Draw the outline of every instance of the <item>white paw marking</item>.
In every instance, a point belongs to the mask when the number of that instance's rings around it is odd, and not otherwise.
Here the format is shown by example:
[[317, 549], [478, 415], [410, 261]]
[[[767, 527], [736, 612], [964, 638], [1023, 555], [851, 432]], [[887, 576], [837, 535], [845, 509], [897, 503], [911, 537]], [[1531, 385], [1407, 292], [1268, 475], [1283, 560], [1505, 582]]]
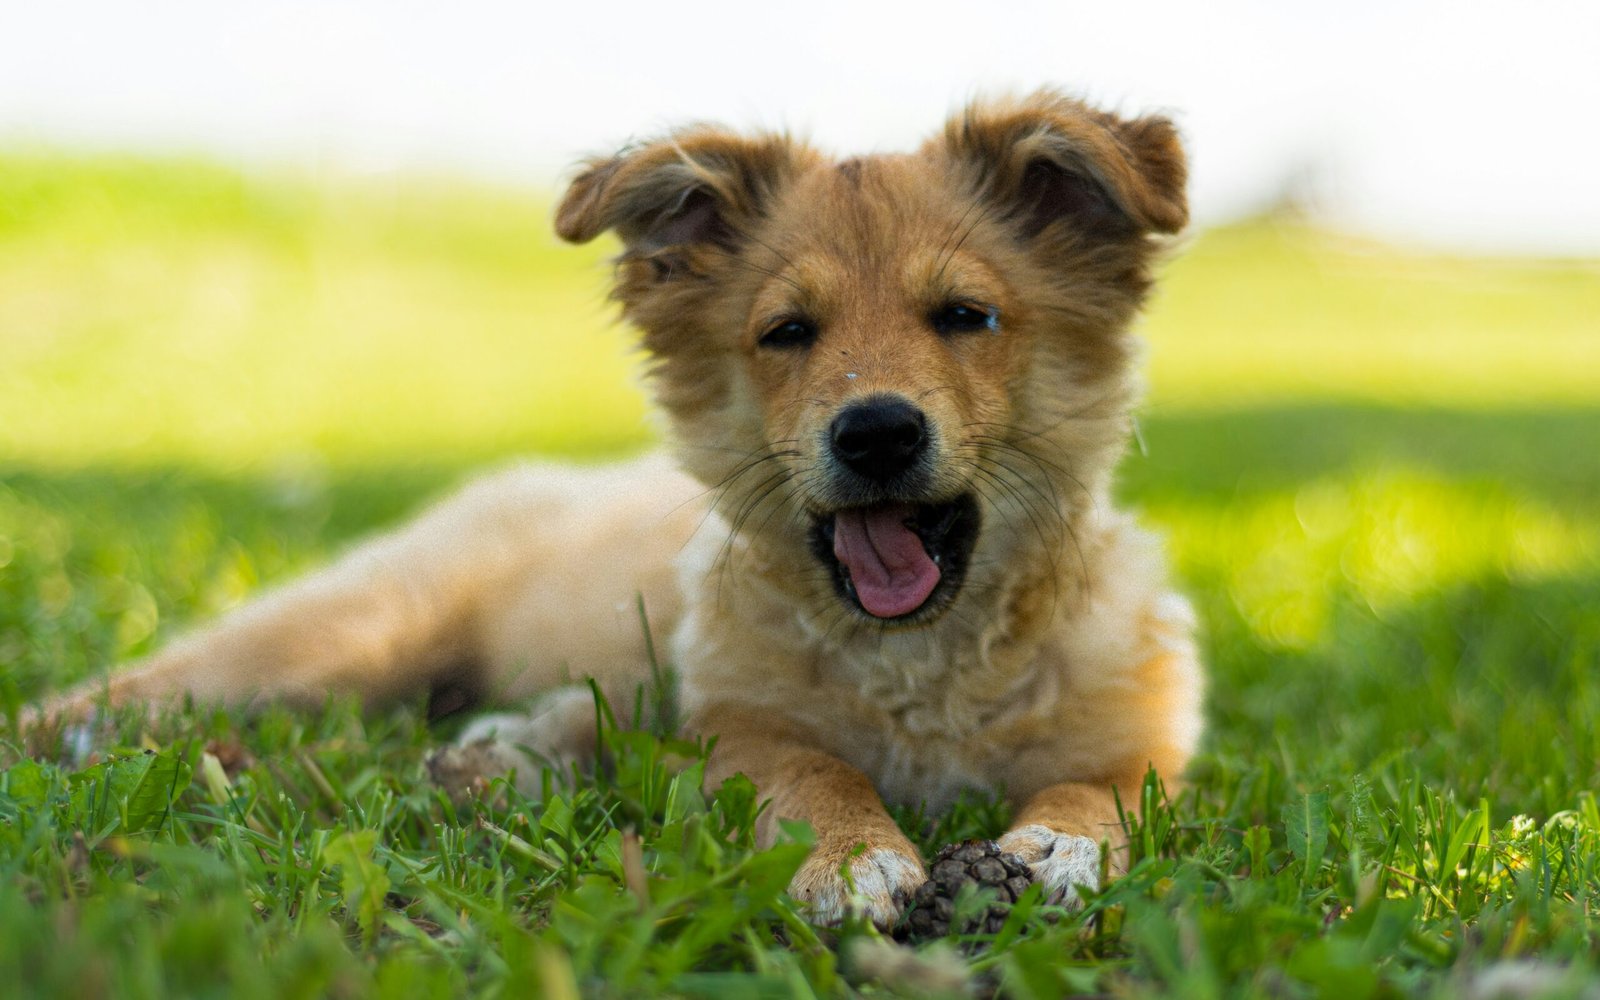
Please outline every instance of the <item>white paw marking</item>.
[[84, 722], [70, 725], [64, 728], [62, 735], [63, 748], [75, 768], [81, 768], [86, 764], [97, 745], [97, 725], [100, 721], [98, 710], [91, 710], [89, 718]]
[[[575, 767], [593, 754], [583, 754], [580, 742], [553, 710], [535, 714], [513, 712], [482, 716], [467, 725], [453, 746], [442, 748], [428, 758], [427, 765], [432, 781], [460, 800], [485, 790], [493, 779], [514, 774], [514, 785], [520, 793], [536, 800], [542, 795], [545, 768], [551, 770], [558, 786], [570, 781]], [[587, 700], [591, 697], [587, 689], [577, 693]]]
[[1034, 881], [1045, 886], [1047, 901], [1075, 908], [1081, 903], [1075, 887], [1084, 886], [1092, 890], [1100, 888], [1101, 852], [1099, 843], [1088, 837], [1059, 833], [1041, 824], [1030, 824], [1008, 832], [998, 841], [1001, 849], [1018, 855], [1029, 866]]
[[808, 905], [813, 920], [820, 924], [838, 924], [849, 913], [862, 915], [881, 927], [888, 927], [897, 919], [903, 905], [927, 877], [919, 860], [895, 849], [881, 848], [868, 851], [848, 861], [849, 881], [842, 877], [839, 862], [829, 863], [815, 855], [803, 865], [792, 880], [789, 891], [792, 896]]
[[457, 746], [466, 746], [496, 739], [507, 744], [537, 744], [544, 734], [536, 723], [536, 717], [527, 713], [513, 713], [488, 714], [478, 717], [466, 726], [456, 740]]
[[442, 747], [425, 760], [430, 779], [454, 798], [462, 801], [485, 792], [492, 780], [514, 774], [514, 785], [522, 795], [537, 799], [542, 791], [542, 763], [517, 746], [491, 739], [482, 739], [475, 742]]

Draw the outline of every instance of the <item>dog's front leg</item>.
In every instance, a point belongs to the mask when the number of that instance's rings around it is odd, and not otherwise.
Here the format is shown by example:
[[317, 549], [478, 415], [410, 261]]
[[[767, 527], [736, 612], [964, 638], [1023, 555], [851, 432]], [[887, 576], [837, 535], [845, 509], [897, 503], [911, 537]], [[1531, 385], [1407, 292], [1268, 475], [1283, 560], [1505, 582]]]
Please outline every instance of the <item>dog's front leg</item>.
[[[1028, 798], [1017, 814], [1011, 828], [999, 841], [1001, 849], [1016, 854], [1030, 866], [1034, 880], [1044, 886], [1049, 901], [1077, 905], [1076, 886], [1099, 889], [1101, 880], [1101, 841], [1120, 835], [1114, 786], [1067, 782], [1046, 787]], [[1112, 850], [1112, 869], [1120, 871], [1119, 850]], [[1138, 785], [1121, 784], [1122, 790]]]
[[809, 821], [816, 834], [815, 848], [790, 883], [789, 893], [809, 906], [817, 922], [835, 923], [854, 911], [885, 927], [894, 922], [906, 900], [927, 877], [918, 852], [889, 815], [873, 785], [861, 771], [823, 750], [808, 729], [769, 709], [722, 702], [698, 713], [690, 723], [695, 732], [716, 737], [706, 779], [713, 785], [737, 773], [745, 774], [769, 802], [758, 830], [758, 839], [767, 844], [777, 835], [776, 819]]

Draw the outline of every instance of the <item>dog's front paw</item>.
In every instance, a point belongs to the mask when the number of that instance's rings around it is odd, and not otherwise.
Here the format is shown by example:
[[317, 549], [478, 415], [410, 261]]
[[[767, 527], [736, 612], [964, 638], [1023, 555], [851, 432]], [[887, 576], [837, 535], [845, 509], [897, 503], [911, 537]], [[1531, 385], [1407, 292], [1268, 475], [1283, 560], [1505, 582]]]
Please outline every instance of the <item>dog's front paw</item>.
[[1031, 824], [1009, 831], [999, 841], [1000, 850], [1016, 854], [1029, 866], [1033, 880], [1045, 887], [1046, 900], [1074, 908], [1081, 903], [1075, 887], [1082, 886], [1094, 890], [1100, 888], [1101, 872], [1101, 850], [1098, 842], [1087, 837], [1057, 832], [1041, 824]]
[[893, 924], [911, 895], [927, 877], [922, 864], [915, 854], [899, 848], [871, 848], [851, 858], [848, 851], [829, 850], [820, 844], [795, 875], [789, 887], [790, 895], [807, 905], [815, 922], [825, 924], [838, 924], [848, 914], [859, 914], [885, 929]]

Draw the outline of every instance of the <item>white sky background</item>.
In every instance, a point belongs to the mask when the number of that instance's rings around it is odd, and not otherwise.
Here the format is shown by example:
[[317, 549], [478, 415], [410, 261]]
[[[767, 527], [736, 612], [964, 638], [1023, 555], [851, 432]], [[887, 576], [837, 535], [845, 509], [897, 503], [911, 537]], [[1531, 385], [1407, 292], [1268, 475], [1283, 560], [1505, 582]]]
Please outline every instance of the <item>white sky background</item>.
[[341, 170], [448, 169], [549, 186], [575, 158], [691, 118], [791, 128], [831, 148], [854, 151], [911, 147], [971, 94], [1057, 83], [1113, 108], [1172, 112], [1190, 141], [1195, 215], [1203, 222], [1225, 219], [1271, 202], [1293, 176], [1309, 177], [1324, 211], [1338, 226], [1406, 241], [1497, 252], [1600, 254], [1600, 0], [1252, 2], [1248, 0], [914, 3], [534, 0], [238, 2], [231, 0], [0, 0], [0, 142], [208, 153], [249, 163], [307, 163]]

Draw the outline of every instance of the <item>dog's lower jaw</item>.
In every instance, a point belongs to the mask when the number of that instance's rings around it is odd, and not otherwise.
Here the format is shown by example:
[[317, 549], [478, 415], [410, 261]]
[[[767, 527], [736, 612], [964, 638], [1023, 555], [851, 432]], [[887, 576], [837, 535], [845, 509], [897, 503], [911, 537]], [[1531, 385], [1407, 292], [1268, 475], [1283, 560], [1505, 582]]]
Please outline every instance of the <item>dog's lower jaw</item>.
[[[981, 511], [972, 493], [965, 493], [943, 502], [880, 503], [872, 506], [813, 513], [806, 539], [812, 557], [824, 568], [837, 599], [850, 615], [884, 628], [920, 628], [936, 622], [960, 596], [967, 573], [968, 564], [981, 531]], [[837, 543], [838, 521], [849, 513], [898, 507], [910, 513], [904, 527], [916, 535], [928, 562], [927, 570], [937, 580], [918, 605], [898, 613], [871, 609], [858, 588], [852, 572], [840, 557], [841, 547]], [[877, 549], [881, 542], [858, 537], [857, 550]]]

